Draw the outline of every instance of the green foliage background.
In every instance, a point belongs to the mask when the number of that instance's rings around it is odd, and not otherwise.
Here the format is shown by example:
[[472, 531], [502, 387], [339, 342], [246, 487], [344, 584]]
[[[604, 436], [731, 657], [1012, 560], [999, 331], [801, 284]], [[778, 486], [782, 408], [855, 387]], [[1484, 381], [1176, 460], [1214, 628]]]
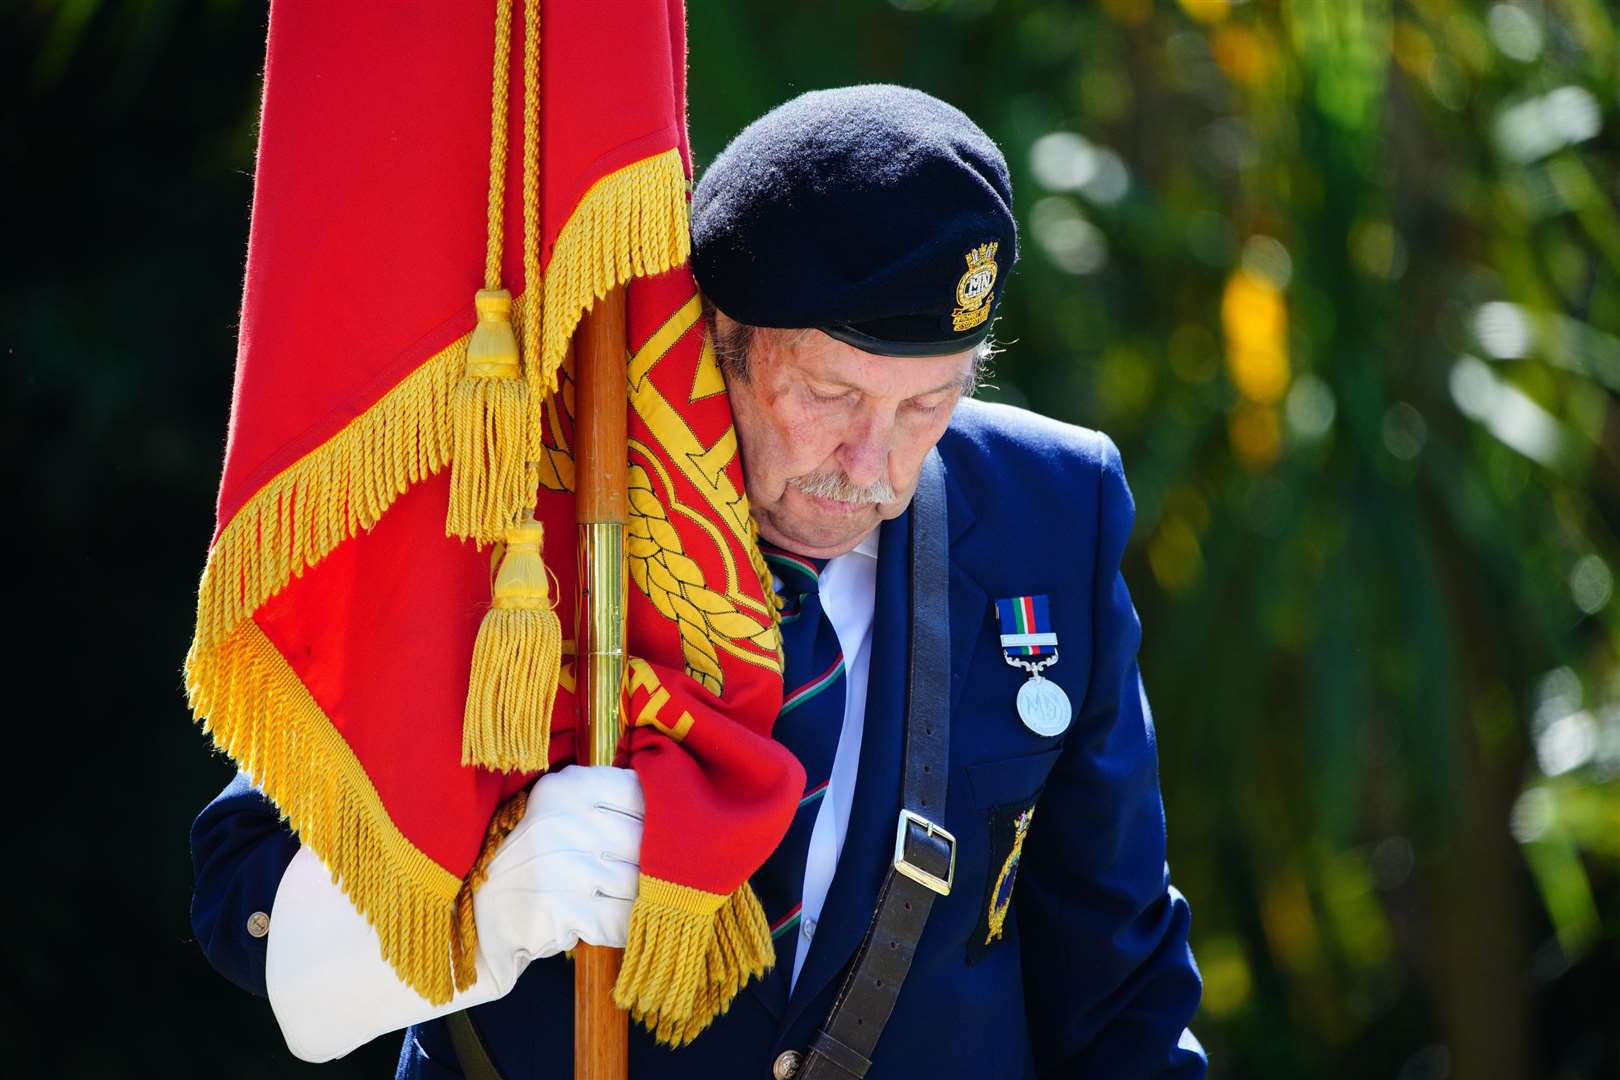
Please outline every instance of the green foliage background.
[[[698, 0], [691, 9], [691, 134], [700, 169], [742, 125], [797, 91], [861, 81], [907, 82], [959, 104], [999, 140], [1013, 167], [1024, 254], [1011, 280], [992, 395], [1110, 433], [1121, 446], [1139, 510], [1126, 572], [1144, 623], [1142, 665], [1157, 721], [1174, 879], [1190, 898], [1207, 999], [1196, 1024], [1220, 1077], [1604, 1077], [1620, 1075], [1620, 662], [1614, 586], [1620, 501], [1620, 16], [1603, 0], [901, 0], [788, 5], [770, 0]], [[4, 953], [11, 1057], [22, 1075], [298, 1075], [265, 1008], [213, 975], [188, 937], [186, 822], [230, 774], [185, 719], [178, 679], [222, 448], [249, 203], [265, 12], [239, 0], [38, 0], [11, 6], [0, 41], [0, 142], [8, 168], [0, 321], [15, 393], [6, 396], [7, 460], [25, 485], [18, 536], [35, 555], [14, 565], [14, 770], [7, 797], [13, 940]], [[397, 1042], [385, 1038], [324, 1075], [387, 1075]]]

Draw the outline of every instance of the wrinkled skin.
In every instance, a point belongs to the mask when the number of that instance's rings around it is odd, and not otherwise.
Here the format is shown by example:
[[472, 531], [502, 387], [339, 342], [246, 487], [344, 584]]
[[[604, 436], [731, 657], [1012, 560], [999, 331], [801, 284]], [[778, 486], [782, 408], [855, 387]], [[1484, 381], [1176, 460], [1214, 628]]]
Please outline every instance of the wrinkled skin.
[[[832, 557], [849, 552], [880, 522], [902, 514], [912, 497], [924, 457], [942, 436], [971, 376], [973, 350], [939, 357], [892, 357], [869, 354], [815, 330], [801, 334], [755, 333], [745, 376], [727, 376], [728, 388], [740, 443], [747, 495], [762, 538], [778, 546], [811, 557]], [[825, 493], [812, 495], [805, 485]], [[727, 316], [717, 315], [724, 330]]]

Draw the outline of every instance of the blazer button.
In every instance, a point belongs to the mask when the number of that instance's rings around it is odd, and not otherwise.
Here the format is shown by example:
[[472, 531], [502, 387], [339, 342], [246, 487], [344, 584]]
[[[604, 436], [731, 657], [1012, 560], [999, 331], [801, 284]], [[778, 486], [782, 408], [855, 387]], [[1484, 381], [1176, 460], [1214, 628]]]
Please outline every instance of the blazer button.
[[269, 916], [264, 912], [258, 911], [251, 914], [246, 922], [246, 930], [253, 938], [263, 938], [267, 935], [270, 924]]
[[773, 1080], [790, 1080], [798, 1071], [801, 1061], [801, 1056], [796, 1050], [786, 1050], [775, 1059], [772, 1069]]

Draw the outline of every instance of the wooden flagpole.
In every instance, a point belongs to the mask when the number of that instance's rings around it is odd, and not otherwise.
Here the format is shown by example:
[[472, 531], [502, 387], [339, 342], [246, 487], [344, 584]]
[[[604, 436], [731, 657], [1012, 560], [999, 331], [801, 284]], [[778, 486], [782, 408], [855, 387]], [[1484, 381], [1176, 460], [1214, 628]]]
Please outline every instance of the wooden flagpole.
[[[580, 739], [576, 756], [582, 765], [612, 765], [620, 733], [620, 691], [625, 665], [625, 604], [624, 533], [627, 503], [627, 364], [626, 291], [622, 285], [597, 302], [583, 318], [575, 337], [575, 464], [580, 594], [576, 665]], [[627, 1080], [627, 1014], [612, 1002], [612, 989], [620, 970], [623, 950], [579, 943], [574, 950], [575, 980], [574, 1025], [575, 1080]]]

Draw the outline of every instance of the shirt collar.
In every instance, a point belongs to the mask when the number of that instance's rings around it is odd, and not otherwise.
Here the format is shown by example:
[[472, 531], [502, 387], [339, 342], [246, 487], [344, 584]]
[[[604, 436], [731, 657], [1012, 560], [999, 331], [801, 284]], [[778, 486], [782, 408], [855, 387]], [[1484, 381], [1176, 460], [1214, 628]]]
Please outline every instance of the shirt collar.
[[862, 555], [875, 560], [878, 556], [881, 526], [875, 526], [857, 545], [850, 554]]
[[[878, 558], [879, 550], [879, 540], [881, 532], [881, 524], [873, 528], [851, 551], [828, 560], [828, 568], [832, 567], [842, 560], [859, 555], [874, 561]], [[772, 573], [772, 581], [774, 589], [779, 592], [783, 586], [780, 576]]]

